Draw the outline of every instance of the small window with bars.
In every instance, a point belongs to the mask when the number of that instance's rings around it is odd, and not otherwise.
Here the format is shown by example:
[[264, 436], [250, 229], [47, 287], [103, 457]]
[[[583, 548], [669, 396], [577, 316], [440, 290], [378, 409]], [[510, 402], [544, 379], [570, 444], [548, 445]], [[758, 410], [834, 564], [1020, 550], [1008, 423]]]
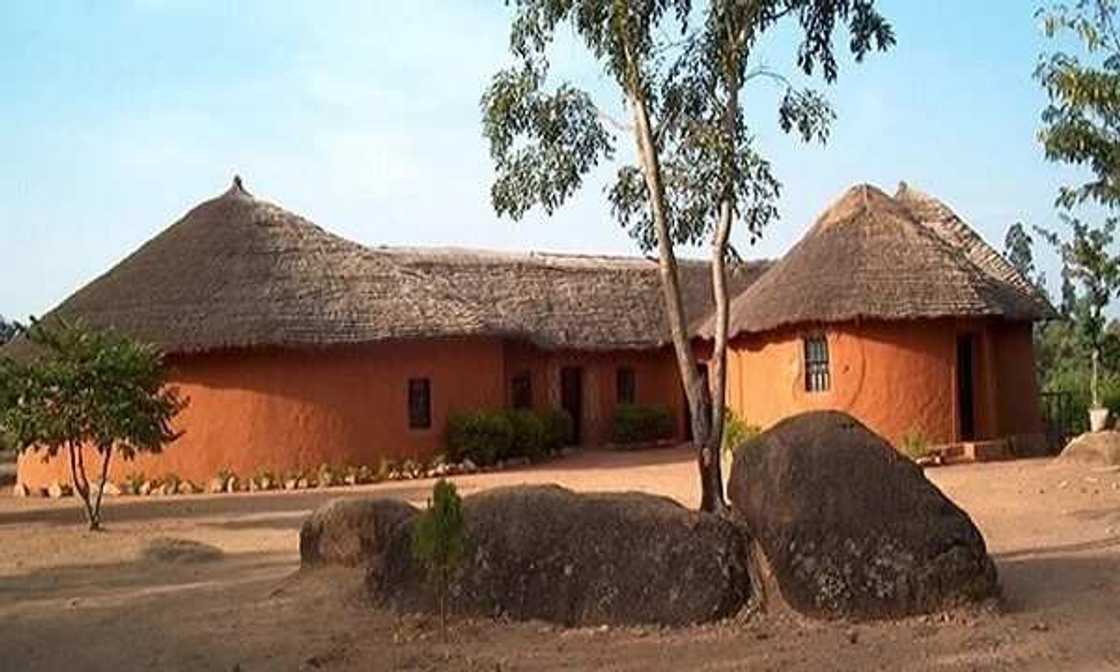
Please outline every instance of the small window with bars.
[[409, 425], [410, 429], [427, 429], [431, 427], [431, 411], [430, 380], [426, 378], [414, 378], [408, 380], [408, 403]]
[[619, 367], [616, 373], [616, 381], [617, 403], [622, 404], [634, 404], [636, 401], [636, 375], [634, 369], [629, 367]]
[[807, 392], [824, 392], [830, 389], [829, 355], [827, 340], [824, 335], [812, 335], [804, 338], [805, 388]]
[[531, 374], [527, 371], [518, 374], [511, 379], [511, 404], [514, 409], [523, 410], [532, 408], [532, 383]]

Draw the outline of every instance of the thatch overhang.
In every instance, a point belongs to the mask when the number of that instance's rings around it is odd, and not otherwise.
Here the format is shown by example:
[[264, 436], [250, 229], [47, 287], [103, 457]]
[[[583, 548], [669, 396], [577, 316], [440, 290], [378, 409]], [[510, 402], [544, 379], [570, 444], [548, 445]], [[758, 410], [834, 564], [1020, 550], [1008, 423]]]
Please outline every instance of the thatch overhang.
[[[225, 194], [203, 203], [43, 317], [80, 319], [95, 327], [111, 327], [175, 354], [251, 347], [321, 347], [412, 339], [495, 337], [521, 339], [542, 348], [596, 350], [655, 348], [669, 344], [657, 264], [650, 259], [534, 253], [506, 253], [446, 248], [371, 248], [333, 235], [304, 218], [252, 196], [236, 181]], [[712, 307], [708, 263], [681, 261], [681, 279], [689, 320], [700, 322]], [[738, 265], [730, 283], [733, 291], [743, 289], [761, 274], [765, 261]]]
[[[824, 211], [809, 232], [780, 260], [731, 302], [729, 334], [756, 333], [796, 324], [822, 324], [862, 320], [908, 320], [949, 317], [994, 317], [1022, 322], [1054, 318], [1054, 310], [1037, 290], [943, 203], [903, 184], [894, 198], [871, 185], [854, 186]], [[712, 333], [713, 322], [710, 318], [699, 330], [707, 337]]]

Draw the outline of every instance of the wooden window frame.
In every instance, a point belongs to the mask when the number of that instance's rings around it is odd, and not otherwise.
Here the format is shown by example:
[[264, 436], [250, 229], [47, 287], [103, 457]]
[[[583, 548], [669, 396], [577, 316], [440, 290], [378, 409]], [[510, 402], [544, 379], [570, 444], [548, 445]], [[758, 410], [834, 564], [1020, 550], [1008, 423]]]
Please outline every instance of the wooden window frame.
[[407, 406], [409, 430], [427, 430], [432, 428], [431, 382], [430, 378], [424, 377], [418, 377], [408, 379], [408, 401]]
[[831, 390], [830, 356], [828, 340], [825, 334], [819, 333], [803, 335], [802, 339], [803, 345], [802, 349], [804, 369], [804, 388], [807, 393], [823, 393]]

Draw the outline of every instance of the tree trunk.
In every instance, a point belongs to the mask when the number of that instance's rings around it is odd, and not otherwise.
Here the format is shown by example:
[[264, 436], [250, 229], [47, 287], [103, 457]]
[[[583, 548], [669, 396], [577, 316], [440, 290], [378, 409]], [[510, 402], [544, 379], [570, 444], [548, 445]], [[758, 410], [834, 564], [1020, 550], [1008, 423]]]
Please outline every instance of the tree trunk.
[[96, 527], [91, 527], [91, 529], [100, 529], [101, 515], [101, 508], [104, 491], [112, 453], [112, 445], [110, 445], [99, 451], [102, 455], [102, 463], [99, 484], [99, 488], [92, 509], [93, 516], [96, 521]]
[[[701, 511], [719, 511], [723, 506], [722, 484], [718, 480], [718, 453], [712, 450], [709, 406], [710, 396], [697, 369], [697, 364], [690, 340], [680, 289], [678, 265], [670, 235], [664, 188], [646, 102], [636, 86], [629, 94], [635, 120], [635, 135], [640, 163], [649, 193], [651, 212], [657, 239], [659, 268], [668, 324], [682, 382], [690, 411], [694, 446], [696, 450], [701, 486]], [[711, 476], [713, 469], [717, 479], [714, 483]]]
[[706, 475], [719, 494], [719, 508], [726, 508], [726, 502], [723, 496], [723, 483], [721, 462], [726, 415], [726, 380], [729, 315], [729, 299], [726, 274], [726, 259], [733, 214], [731, 202], [725, 197], [720, 204], [719, 220], [713, 241], [711, 264], [713, 296], [715, 308], [714, 342], [709, 369], [713, 401], [712, 407], [711, 435], [709, 441], [710, 449], [716, 456]]
[[84, 505], [90, 530], [95, 531], [100, 529], [99, 521], [91, 505], [88, 479], [85, 472], [84, 461], [82, 454], [82, 447], [69, 443], [67, 447], [70, 459], [72, 482], [75, 493], [79, 496]]

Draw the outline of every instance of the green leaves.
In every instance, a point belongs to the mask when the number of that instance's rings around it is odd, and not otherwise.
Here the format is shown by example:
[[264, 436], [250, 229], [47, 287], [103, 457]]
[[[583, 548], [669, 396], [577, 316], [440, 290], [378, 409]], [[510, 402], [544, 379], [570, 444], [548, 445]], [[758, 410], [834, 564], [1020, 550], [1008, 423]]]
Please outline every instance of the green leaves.
[[[490, 194], [496, 213], [518, 219], [537, 205], [550, 215], [581, 187], [585, 176], [599, 163], [613, 158], [617, 140], [604, 124], [605, 117], [587, 93], [565, 82], [548, 90], [548, 49], [558, 29], [570, 27], [617, 85], [621, 98], [629, 105], [642, 98], [652, 112], [661, 171], [663, 175], [673, 242], [696, 245], [713, 231], [721, 200], [728, 199], [753, 241], [775, 216], [780, 187], [767, 161], [755, 150], [747, 121], [740, 114], [738, 98], [745, 84], [762, 76], [782, 86], [776, 112], [780, 128], [807, 141], [825, 142], [836, 114], [822, 95], [812, 89], [798, 89], [783, 77], [765, 69], [747, 72], [751, 51], [760, 36], [786, 16], [797, 21], [802, 30], [796, 66], [808, 75], [819, 71], [829, 83], [839, 74], [831, 37], [839, 28], [847, 28], [850, 49], [858, 61], [873, 49], [885, 50], [894, 43], [894, 32], [869, 0], [769, 0], [761, 2], [715, 0], [695, 9], [689, 0], [512, 0], [511, 51], [520, 64], [497, 74], [482, 97], [482, 123], [497, 173]], [[646, 252], [654, 248], [655, 238], [644, 176], [636, 166], [621, 166], [607, 196], [615, 217]]]
[[436, 586], [440, 608], [441, 621], [446, 638], [446, 601], [451, 575], [467, 555], [468, 539], [462, 504], [454, 484], [442, 478], [434, 484], [432, 497], [426, 510], [417, 518], [412, 531], [412, 555], [427, 571], [429, 580]]
[[613, 157], [614, 137], [602, 126], [596, 107], [586, 93], [564, 83], [550, 94], [541, 91], [542, 75], [527, 66], [519, 70], [503, 70], [496, 75], [481, 101], [483, 113], [483, 135], [488, 139], [497, 174], [491, 189], [492, 204], [497, 213], [519, 220], [531, 207], [540, 206], [550, 214], [581, 187], [584, 176], [600, 161]]
[[170, 425], [171, 420], [185, 405], [177, 391], [164, 386], [162, 355], [154, 348], [131, 340], [112, 332], [87, 329], [83, 324], [60, 321], [55, 328], [34, 321], [26, 335], [37, 348], [37, 355], [29, 363], [0, 358], [0, 423], [12, 433], [20, 450], [44, 450], [53, 457], [61, 447], [88, 445], [103, 453], [115, 447], [127, 458], [138, 452], [159, 452], [163, 445], [178, 437]]
[[1042, 113], [1043, 128], [1038, 135], [1048, 160], [1089, 167], [1095, 178], [1076, 186], [1062, 188], [1056, 201], [1060, 207], [1071, 208], [1086, 201], [1093, 201], [1108, 207], [1120, 206], [1120, 37], [1115, 27], [1116, 4], [1113, 0], [1080, 0], [1072, 4], [1058, 4], [1040, 11], [1045, 34], [1054, 39], [1070, 33], [1081, 42], [1086, 60], [1062, 51], [1041, 55], [1034, 75], [1049, 96], [1049, 103]]

